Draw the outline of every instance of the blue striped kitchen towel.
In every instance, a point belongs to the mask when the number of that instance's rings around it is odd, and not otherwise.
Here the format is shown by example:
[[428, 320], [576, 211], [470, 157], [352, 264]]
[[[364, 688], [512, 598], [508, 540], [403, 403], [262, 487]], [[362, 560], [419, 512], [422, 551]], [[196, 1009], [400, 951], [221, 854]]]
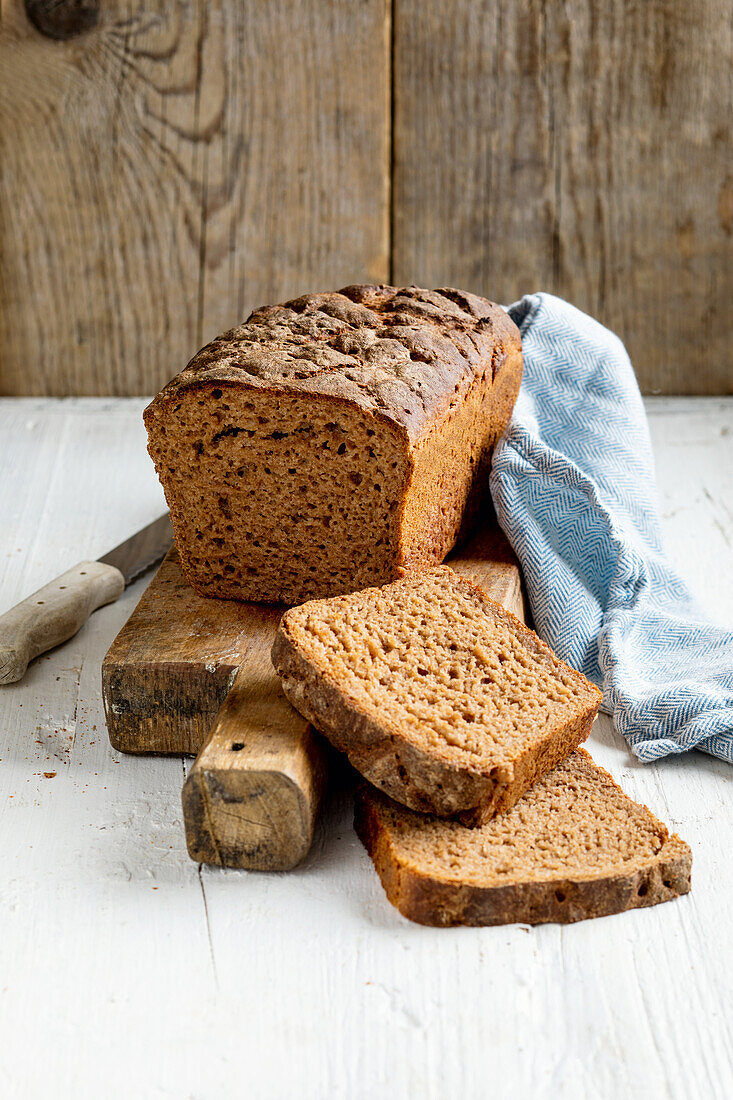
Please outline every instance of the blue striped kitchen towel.
[[665, 557], [662, 544], [651, 446], [645, 412], [630, 360], [620, 340], [600, 324], [562, 300], [545, 293], [526, 296], [508, 310], [522, 332], [525, 372], [513, 419], [494, 456], [490, 486], [498, 517], [522, 565], [536, 630], [560, 656], [602, 688], [606, 709], [638, 758], [645, 761], [696, 747], [733, 763], [733, 634], [709, 622]]

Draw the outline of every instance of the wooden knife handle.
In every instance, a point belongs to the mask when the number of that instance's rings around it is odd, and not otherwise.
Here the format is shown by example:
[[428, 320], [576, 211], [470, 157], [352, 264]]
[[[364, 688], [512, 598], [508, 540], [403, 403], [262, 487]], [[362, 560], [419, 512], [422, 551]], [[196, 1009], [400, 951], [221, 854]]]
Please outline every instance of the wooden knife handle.
[[193, 860], [231, 868], [284, 872], [296, 866], [309, 851], [327, 774], [327, 748], [309, 724], [288, 704], [269, 660], [269, 652], [263, 652], [255, 667], [251, 658], [240, 667], [228, 695], [183, 787], [182, 798], [188, 852]]
[[78, 564], [33, 594], [0, 617], [0, 684], [9, 684], [20, 680], [26, 671], [29, 661], [74, 636], [94, 610], [117, 599], [124, 590], [125, 584], [123, 574], [113, 566], [94, 561], [86, 561]]

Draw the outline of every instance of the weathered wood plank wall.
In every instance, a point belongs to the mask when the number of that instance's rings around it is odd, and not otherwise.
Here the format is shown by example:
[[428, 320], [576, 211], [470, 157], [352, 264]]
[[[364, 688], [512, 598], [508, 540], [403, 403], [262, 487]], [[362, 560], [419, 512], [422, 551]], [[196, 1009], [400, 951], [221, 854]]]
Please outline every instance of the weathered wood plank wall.
[[[0, 227], [3, 249], [0, 264], [0, 391], [9, 394], [154, 393], [209, 338], [242, 319], [255, 306], [312, 289], [362, 280], [384, 281], [389, 276], [389, 0], [223, 0], [111, 2], [99, 5], [97, 25], [67, 40], [56, 40], [32, 26], [21, 0], [4, 2], [0, 56]], [[68, 9], [94, 10], [94, 0], [81, 5], [56, 1], [32, 7], [46, 9], [46, 29], [68, 31]]]
[[393, 273], [395, 280], [464, 285], [507, 302], [538, 288], [558, 293], [599, 318], [623, 336], [646, 392], [721, 393], [733, 391], [733, 239], [733, 173], [729, 127], [733, 112], [731, 71], [732, 19], [728, 0], [630, 2], [626, 0], [456, 0], [396, 0]]
[[263, 302], [360, 279], [460, 285], [504, 301], [540, 287], [563, 295], [616, 329], [627, 343], [646, 392], [723, 393], [733, 390], [730, 356], [733, 291], [733, 171], [730, 166], [732, 29], [726, 0], [630, 2], [626, 0], [451, 0], [174, 0], [83, 0], [2, 0], [0, 38], [0, 393], [151, 393], [182, 366], [201, 343]]

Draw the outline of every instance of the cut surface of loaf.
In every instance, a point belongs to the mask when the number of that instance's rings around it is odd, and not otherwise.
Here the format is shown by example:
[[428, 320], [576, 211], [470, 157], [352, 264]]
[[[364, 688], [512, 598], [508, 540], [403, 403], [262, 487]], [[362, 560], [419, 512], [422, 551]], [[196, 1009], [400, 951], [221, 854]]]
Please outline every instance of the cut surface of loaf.
[[406, 569], [439, 564], [486, 500], [491, 451], [510, 418], [522, 374], [521, 342], [517, 328], [501, 308], [480, 297], [448, 288], [437, 291], [383, 286], [353, 286], [336, 293], [315, 294], [255, 311], [245, 323], [211, 342], [162, 390], [144, 412], [150, 450], [169, 505], [182, 567], [189, 582], [202, 595], [291, 604], [387, 582]]
[[306, 604], [285, 612], [273, 645], [273, 662], [289, 701], [327, 737], [371, 783], [414, 810], [461, 816], [464, 823], [477, 824], [511, 807], [527, 788], [586, 739], [601, 701], [601, 693], [580, 674], [565, 664], [528, 628], [469, 581], [443, 566], [376, 588]]
[[419, 923], [438, 926], [560, 922], [567, 923], [667, 901], [689, 891], [692, 858], [689, 846], [668, 830], [645, 806], [632, 802], [583, 749], [579, 749], [544, 777], [508, 812], [473, 830], [457, 822], [411, 812], [364, 783], [357, 793], [355, 827], [375, 865], [388, 898], [404, 916]]

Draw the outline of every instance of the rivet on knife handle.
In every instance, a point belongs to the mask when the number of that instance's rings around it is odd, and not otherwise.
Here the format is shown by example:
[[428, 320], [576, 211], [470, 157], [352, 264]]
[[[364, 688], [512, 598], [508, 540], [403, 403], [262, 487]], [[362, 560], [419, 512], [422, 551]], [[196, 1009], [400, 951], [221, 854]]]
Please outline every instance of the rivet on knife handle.
[[125, 582], [122, 573], [115, 567], [95, 561], [81, 562], [33, 594], [0, 617], [0, 684], [14, 683], [22, 678], [31, 660], [75, 635], [94, 610], [117, 599], [123, 593]]

